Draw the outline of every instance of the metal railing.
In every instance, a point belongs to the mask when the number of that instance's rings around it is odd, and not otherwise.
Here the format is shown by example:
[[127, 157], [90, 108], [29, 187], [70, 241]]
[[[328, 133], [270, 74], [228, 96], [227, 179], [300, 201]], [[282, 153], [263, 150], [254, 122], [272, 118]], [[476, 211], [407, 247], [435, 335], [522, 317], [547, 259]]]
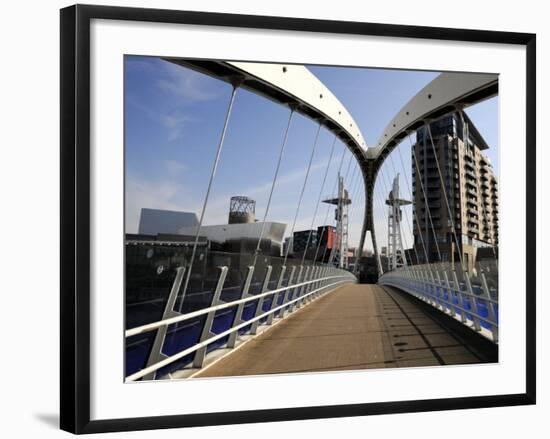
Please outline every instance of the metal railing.
[[463, 324], [498, 344], [498, 273], [495, 266], [492, 271], [484, 272], [482, 267], [473, 275], [461, 270], [450, 264], [442, 263], [435, 263], [422, 265], [411, 266], [385, 273], [379, 279], [379, 284], [393, 286], [418, 298], [458, 320]]
[[[347, 282], [356, 282], [356, 277], [350, 272], [325, 265], [291, 266], [289, 278], [285, 277], [286, 266], [282, 266], [275, 289], [269, 290], [272, 266], [268, 265], [262, 284], [261, 292], [257, 294], [249, 294], [255, 267], [250, 265], [238, 299], [226, 302], [222, 301], [221, 297], [228, 270], [228, 266], [220, 266], [218, 280], [209, 306], [192, 312], [181, 313], [176, 310], [176, 304], [185, 273], [186, 267], [178, 267], [161, 320], [125, 330], [126, 339], [152, 333], [155, 335], [145, 367], [127, 376], [125, 381], [135, 381], [141, 379], [154, 379], [166, 375], [165, 368], [178, 362], [179, 367], [190, 366], [201, 369], [208, 351], [218, 348], [234, 348], [239, 338], [245, 334], [256, 335], [260, 325], [270, 325], [296, 310], [308, 304], [325, 293], [332, 291], [335, 287]], [[196, 336], [193, 343], [173, 353], [168, 354], [163, 351], [167, 337], [177, 337], [177, 331], [187, 331], [179, 337], [183, 339], [192, 331]], [[191, 321], [194, 325], [182, 326]], [[281, 286], [285, 280], [287, 285]]]

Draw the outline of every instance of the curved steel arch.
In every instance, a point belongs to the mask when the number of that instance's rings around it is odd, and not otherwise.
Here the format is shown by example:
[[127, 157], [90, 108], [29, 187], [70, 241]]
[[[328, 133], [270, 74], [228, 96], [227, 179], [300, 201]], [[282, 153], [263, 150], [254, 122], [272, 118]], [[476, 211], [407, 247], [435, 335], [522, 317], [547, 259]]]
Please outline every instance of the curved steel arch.
[[372, 201], [376, 177], [384, 161], [394, 148], [409, 134], [429, 122], [492, 97], [498, 94], [498, 75], [482, 73], [460, 73], [448, 72], [439, 75], [419, 92], [406, 104], [399, 111], [388, 124], [375, 147], [370, 147], [366, 154], [367, 158], [363, 165], [363, 173], [366, 193], [365, 202], [365, 216], [359, 246], [361, 256], [367, 232], [371, 232], [374, 252], [377, 258], [376, 234], [374, 229], [373, 206]]
[[366, 160], [367, 145], [358, 125], [345, 107], [331, 91], [313, 74], [303, 65], [279, 63], [243, 62], [174, 58], [163, 58], [166, 60], [179, 65], [185, 66], [249, 90], [276, 102], [288, 106], [296, 111], [317, 121], [333, 133], [348, 147], [358, 160]]
[[458, 109], [462, 109], [496, 95], [498, 91], [498, 75], [481, 73], [453, 73], [449, 72], [440, 74], [419, 92], [406, 104], [400, 110], [387, 125], [375, 147], [371, 147], [367, 153], [367, 159], [376, 159], [387, 149], [392, 149], [400, 140], [406, 136], [408, 131], [414, 131], [427, 121], [439, 118]]
[[440, 74], [401, 108], [386, 127], [375, 147], [368, 147], [357, 124], [344, 106], [323, 83], [302, 65], [278, 63], [236, 62], [195, 59], [173, 58], [164, 58], [168, 61], [203, 72], [217, 78], [250, 90], [291, 108], [319, 122], [338, 137], [352, 152], [359, 164], [363, 176], [365, 191], [365, 213], [359, 246], [359, 257], [362, 253], [367, 231], [370, 231], [376, 257], [378, 252], [374, 227], [372, 198], [377, 174], [389, 153], [411, 132], [431, 121], [494, 96], [498, 94], [498, 75], [487, 73], [460, 73], [448, 72]]

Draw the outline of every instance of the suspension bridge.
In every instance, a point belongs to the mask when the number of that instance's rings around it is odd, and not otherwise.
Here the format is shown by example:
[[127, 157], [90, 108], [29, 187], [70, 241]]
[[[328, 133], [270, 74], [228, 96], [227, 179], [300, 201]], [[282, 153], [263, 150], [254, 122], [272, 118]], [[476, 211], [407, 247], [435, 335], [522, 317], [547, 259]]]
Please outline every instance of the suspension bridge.
[[[353, 116], [331, 91], [304, 66], [276, 64], [194, 60], [169, 58], [168, 62], [198, 71], [231, 84], [231, 93], [197, 224], [188, 240], [129, 240], [126, 247], [132, 251], [127, 269], [126, 342], [126, 381], [349, 370], [371, 368], [429, 366], [498, 361], [498, 268], [494, 228], [490, 228], [484, 201], [465, 221], [492, 234], [494, 258], [482, 263], [466, 259], [463, 251], [468, 235], [462, 231], [457, 191], [448, 177], [447, 162], [431, 125], [451, 113], [461, 116], [464, 109], [498, 94], [498, 77], [490, 74], [442, 73], [421, 90], [390, 120], [377, 143], [368, 146]], [[204, 238], [204, 219], [237, 95], [245, 89], [287, 108], [288, 117], [278, 152], [265, 213], [257, 224], [252, 251], [229, 253], [208, 251]], [[280, 255], [269, 255], [263, 251], [268, 230], [274, 229], [268, 218], [291, 125], [297, 113], [309, 118], [317, 124], [309, 156], [290, 227], [290, 237], [296, 230], [321, 129], [334, 135], [330, 155], [318, 193], [310, 229], [301, 256], [291, 257], [289, 244]], [[384, 163], [390, 164], [394, 176], [410, 174], [397, 145], [409, 139], [415, 176], [401, 199], [397, 180], [392, 181], [380, 171]], [[375, 207], [382, 211], [389, 206], [388, 254], [382, 255], [376, 240]], [[348, 246], [348, 218], [360, 216], [362, 225], [356, 256], [351, 264]], [[317, 237], [312, 234], [314, 223], [324, 217], [324, 225], [334, 209], [337, 223], [334, 246], [322, 245], [330, 230], [324, 227]], [[475, 199], [490, 195], [481, 174], [470, 181]], [[404, 227], [417, 238], [407, 254], [401, 232]], [[446, 222], [448, 252], [436, 231], [441, 220]], [[470, 127], [463, 119], [461, 136], [468, 148]], [[436, 216], [431, 187], [438, 188], [437, 206], [444, 217]], [[333, 164], [338, 168], [336, 181], [328, 181], [329, 168]], [[419, 149], [412, 144], [411, 136], [423, 132]], [[362, 257], [366, 243], [373, 249], [373, 257]], [[334, 154], [337, 141], [345, 146], [341, 155]], [[412, 217], [401, 207], [413, 203]], [[318, 211], [324, 202], [327, 206], [324, 214]], [[146, 274], [155, 266], [154, 278]]]

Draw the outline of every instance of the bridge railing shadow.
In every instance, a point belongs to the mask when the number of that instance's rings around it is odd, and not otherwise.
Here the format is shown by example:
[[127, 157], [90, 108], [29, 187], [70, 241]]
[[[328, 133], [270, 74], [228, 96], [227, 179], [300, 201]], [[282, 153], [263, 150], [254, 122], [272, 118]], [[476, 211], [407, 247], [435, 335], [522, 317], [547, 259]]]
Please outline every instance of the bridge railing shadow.
[[478, 265], [470, 272], [461, 269], [460, 264], [442, 263], [436, 263], [408, 266], [384, 273], [378, 280], [378, 284], [392, 286], [418, 298], [456, 319], [466, 326], [498, 344], [499, 325], [498, 320], [498, 266], [496, 260]]

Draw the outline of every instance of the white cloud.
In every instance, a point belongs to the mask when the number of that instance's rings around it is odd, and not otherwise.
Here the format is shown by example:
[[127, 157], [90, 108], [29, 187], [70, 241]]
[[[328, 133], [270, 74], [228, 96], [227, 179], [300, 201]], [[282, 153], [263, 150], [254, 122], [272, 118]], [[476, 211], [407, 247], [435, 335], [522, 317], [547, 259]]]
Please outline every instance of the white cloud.
[[184, 136], [187, 125], [191, 123], [196, 123], [198, 119], [185, 113], [180, 110], [175, 110], [164, 112], [160, 110], [154, 111], [149, 107], [143, 104], [134, 96], [129, 95], [126, 99], [128, 104], [141, 111], [146, 114], [149, 119], [162, 125], [167, 129], [167, 139], [170, 141], [174, 141], [179, 139]]
[[132, 176], [128, 176], [126, 182], [126, 197], [125, 201], [126, 227], [126, 233], [137, 233], [139, 224], [140, 213], [142, 208], [150, 208], [172, 210], [183, 210], [196, 212], [199, 205], [199, 201], [195, 199], [189, 191], [182, 185], [169, 180], [154, 182], [139, 180]]
[[188, 115], [182, 113], [178, 111], [168, 114], [159, 114], [158, 118], [163, 125], [168, 129], [168, 141], [172, 142], [181, 138], [184, 137], [185, 129], [188, 124], [196, 121], [196, 119]]
[[164, 160], [164, 165], [169, 175], [174, 177], [181, 176], [188, 168], [188, 166], [176, 160]]
[[221, 96], [220, 92], [212, 88], [209, 83], [211, 79], [202, 74], [178, 65], [166, 61], [163, 65], [164, 77], [158, 80], [156, 84], [159, 89], [163, 92], [185, 98], [187, 103], [204, 102], [214, 100]]

